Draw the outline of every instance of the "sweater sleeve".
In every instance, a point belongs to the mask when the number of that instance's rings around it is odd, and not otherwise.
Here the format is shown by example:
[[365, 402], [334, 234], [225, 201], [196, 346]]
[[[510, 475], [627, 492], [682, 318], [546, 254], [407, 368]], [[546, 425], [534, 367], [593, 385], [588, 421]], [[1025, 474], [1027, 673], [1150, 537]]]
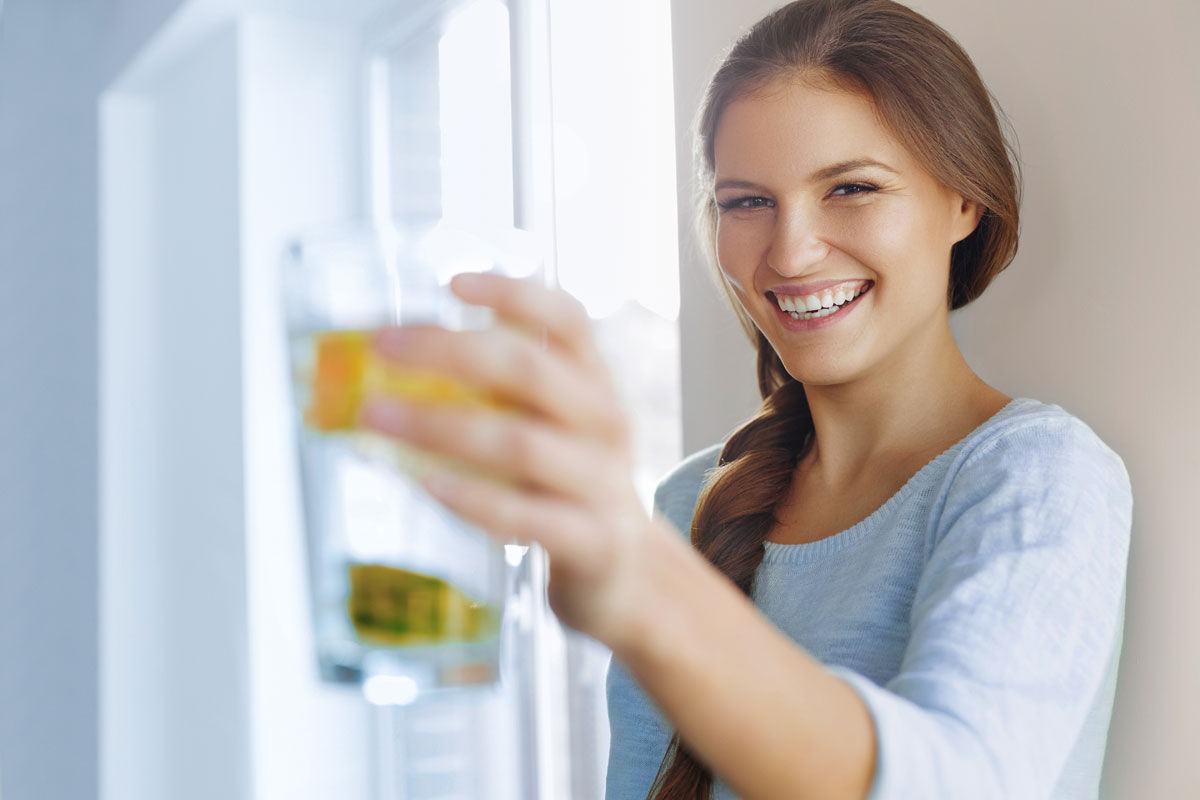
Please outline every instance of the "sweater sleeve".
[[1105, 679], [1112, 653], [1120, 644], [1132, 503], [1129, 479], [1122, 462], [1084, 423], [1072, 417], [1030, 419], [998, 432], [970, 452], [948, 487], [911, 608], [909, 642], [898, 673], [882, 687], [844, 666], [828, 667], [860, 693], [874, 720], [877, 739], [876, 770], [868, 800], [903, 800], [910, 798], [1042, 799], [1050, 797]]
[[686, 540], [691, 538], [691, 523], [694, 511], [707, 476], [717, 465], [724, 444], [718, 443], [695, 453], [686, 458], [658, 483], [654, 496], [654, 511], [672, 524]]

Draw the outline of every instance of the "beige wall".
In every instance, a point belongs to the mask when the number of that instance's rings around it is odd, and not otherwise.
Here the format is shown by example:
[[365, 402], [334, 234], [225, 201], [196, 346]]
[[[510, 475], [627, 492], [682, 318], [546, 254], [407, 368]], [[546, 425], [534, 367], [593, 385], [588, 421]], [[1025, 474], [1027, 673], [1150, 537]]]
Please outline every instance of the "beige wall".
[[[1084, 0], [914, 0], [911, 5], [947, 29], [964, 45], [1017, 130], [1025, 175], [1022, 238], [1019, 257], [978, 302], [956, 315], [955, 327], [967, 358], [984, 378], [1008, 394], [1057, 403], [1088, 422], [1124, 459], [1133, 481], [1135, 502], [1124, 649], [1102, 794], [1111, 800], [1200, 797], [1200, 527], [1195, 506], [1200, 495], [1200, 374], [1200, 310], [1200, 146], [1200, 4], [1193, 0], [1149, 0], [1143, 3]], [[690, 124], [708, 74], [740, 30], [779, 3], [768, 0], [673, 0], [681, 234], [684, 445], [688, 453], [722, 437], [757, 407], [752, 352], [703, 270], [690, 226]]]

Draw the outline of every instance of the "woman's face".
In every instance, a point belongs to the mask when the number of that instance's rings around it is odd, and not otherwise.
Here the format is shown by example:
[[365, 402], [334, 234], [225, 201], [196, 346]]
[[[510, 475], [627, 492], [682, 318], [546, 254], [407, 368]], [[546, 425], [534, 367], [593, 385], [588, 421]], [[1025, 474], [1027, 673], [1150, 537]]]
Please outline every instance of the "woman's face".
[[718, 205], [717, 252], [720, 267], [747, 313], [772, 344], [792, 377], [812, 385], [847, 384], [892, 363], [902, 370], [912, 357], [940, 354], [939, 348], [950, 342], [947, 295], [950, 247], [975, 229], [981, 209], [938, 183], [885, 128], [868, 96], [788, 80], [775, 83], [731, 103], [721, 115], [715, 137], [715, 199]]

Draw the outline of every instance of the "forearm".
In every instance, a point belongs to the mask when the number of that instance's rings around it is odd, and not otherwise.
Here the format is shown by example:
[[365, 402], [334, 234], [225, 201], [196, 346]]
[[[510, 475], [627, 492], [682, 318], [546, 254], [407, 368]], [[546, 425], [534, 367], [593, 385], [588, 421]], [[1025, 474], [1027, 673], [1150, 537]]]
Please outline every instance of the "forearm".
[[614, 653], [673, 724], [687, 745], [745, 800], [865, 799], [874, 772], [875, 736], [871, 716], [856, 692], [775, 628], [742, 593], [663, 523], [657, 523], [646, 558], [644, 612], [622, 642], [614, 644]]

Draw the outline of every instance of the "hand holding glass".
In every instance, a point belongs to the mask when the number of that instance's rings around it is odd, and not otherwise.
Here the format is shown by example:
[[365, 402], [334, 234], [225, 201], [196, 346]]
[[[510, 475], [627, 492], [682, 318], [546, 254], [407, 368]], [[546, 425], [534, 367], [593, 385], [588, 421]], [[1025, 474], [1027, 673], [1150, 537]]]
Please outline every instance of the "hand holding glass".
[[456, 407], [503, 407], [500, 398], [433, 370], [411, 370], [382, 360], [370, 345], [376, 330], [423, 323], [454, 329], [483, 328], [488, 315], [457, 302], [444, 287], [455, 273], [490, 269], [530, 275], [538, 266], [529, 243], [513, 231], [500, 246], [434, 224], [406, 230], [360, 227], [300, 238], [289, 247], [283, 274], [318, 663], [326, 680], [363, 683], [369, 699], [381, 702], [408, 703], [423, 692], [444, 687], [491, 683], [497, 679], [500, 620], [503, 614], [506, 570], [503, 545], [434, 502], [419, 485], [419, 477], [431, 469], [457, 465], [361, 427], [357, 418], [371, 396], [389, 396], [413, 402]]

